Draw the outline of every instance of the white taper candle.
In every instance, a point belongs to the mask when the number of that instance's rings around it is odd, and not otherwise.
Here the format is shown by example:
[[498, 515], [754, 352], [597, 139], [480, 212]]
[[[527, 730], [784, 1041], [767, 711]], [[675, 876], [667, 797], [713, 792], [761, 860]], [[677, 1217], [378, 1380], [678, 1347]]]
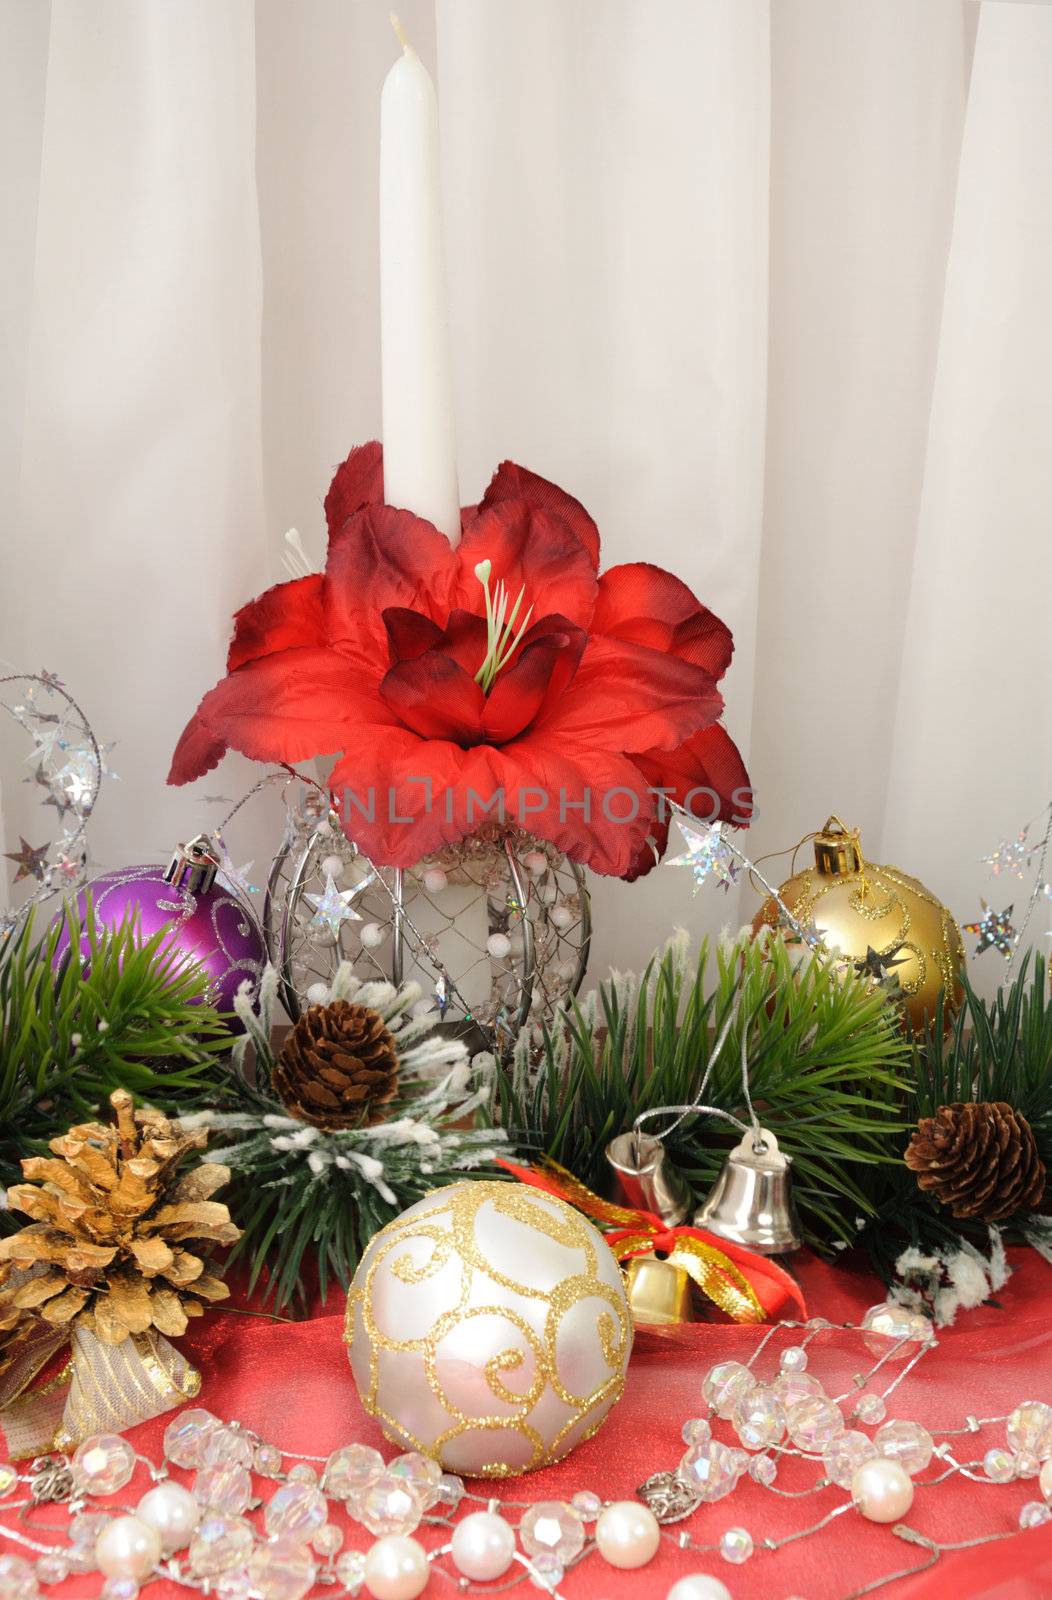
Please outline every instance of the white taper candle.
[[385, 500], [431, 521], [457, 545], [460, 537], [460, 515], [456, 468], [449, 335], [446, 309], [437, 104], [432, 80], [392, 14], [404, 52], [386, 77], [381, 97], [380, 218], [382, 385]]

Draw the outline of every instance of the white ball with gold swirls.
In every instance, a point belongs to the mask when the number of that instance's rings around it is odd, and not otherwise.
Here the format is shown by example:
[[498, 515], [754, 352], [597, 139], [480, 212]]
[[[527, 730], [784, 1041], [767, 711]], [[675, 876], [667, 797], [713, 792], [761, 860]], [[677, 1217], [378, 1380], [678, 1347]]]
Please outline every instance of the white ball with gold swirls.
[[405, 1211], [370, 1241], [349, 1291], [345, 1332], [353, 1374], [365, 1409], [377, 1419], [388, 1440], [439, 1460], [446, 1470], [468, 1476], [504, 1477], [551, 1464], [596, 1432], [622, 1391], [633, 1335], [620, 1267], [600, 1233], [583, 1215], [561, 1200], [526, 1185], [478, 1180], [436, 1190]]

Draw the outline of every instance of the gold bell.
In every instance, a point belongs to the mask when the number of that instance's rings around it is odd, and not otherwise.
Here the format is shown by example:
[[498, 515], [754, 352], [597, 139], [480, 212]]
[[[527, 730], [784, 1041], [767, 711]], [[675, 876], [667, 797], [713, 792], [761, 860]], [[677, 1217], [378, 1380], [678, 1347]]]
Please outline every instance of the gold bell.
[[792, 1193], [791, 1158], [779, 1150], [777, 1139], [768, 1129], [750, 1129], [729, 1154], [715, 1186], [694, 1217], [695, 1225], [766, 1256], [797, 1250], [803, 1241]]
[[613, 1197], [620, 1205], [657, 1214], [666, 1226], [675, 1227], [683, 1222], [689, 1211], [691, 1194], [685, 1181], [669, 1159], [661, 1140], [656, 1137], [633, 1130], [619, 1135], [608, 1143], [605, 1154], [613, 1173], [615, 1193]]
[[651, 1255], [630, 1258], [626, 1266], [626, 1292], [634, 1322], [638, 1324], [666, 1325], [692, 1321], [691, 1280], [685, 1271], [666, 1260]]

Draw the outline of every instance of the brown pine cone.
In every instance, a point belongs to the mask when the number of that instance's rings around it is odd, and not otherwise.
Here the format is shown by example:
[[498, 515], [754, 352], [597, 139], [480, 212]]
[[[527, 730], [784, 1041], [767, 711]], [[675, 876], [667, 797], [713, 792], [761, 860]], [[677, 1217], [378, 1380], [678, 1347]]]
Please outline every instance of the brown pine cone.
[[326, 1006], [313, 1006], [302, 1015], [280, 1052], [273, 1071], [273, 1086], [287, 1109], [305, 1121], [331, 1131], [367, 1126], [383, 1120], [385, 1108], [397, 1095], [399, 1062], [395, 1042], [379, 1013], [367, 1007], [339, 999]]
[[955, 1218], [976, 1218], [990, 1222], [1002, 1220], [1018, 1212], [1041, 1207], [1047, 1174], [1028, 1121], [1005, 1102], [942, 1105], [932, 1117], [921, 1119], [905, 1153], [905, 1162], [917, 1175], [918, 1186], [947, 1206]]
[[50, 1142], [51, 1156], [22, 1159], [25, 1182], [6, 1191], [9, 1207], [34, 1219], [18, 1232], [0, 1240], [0, 1364], [8, 1336], [19, 1336], [19, 1316], [59, 1331], [75, 1323], [90, 1328], [104, 1344], [116, 1345], [151, 1328], [174, 1338], [185, 1331], [189, 1318], [202, 1315], [207, 1304], [228, 1297], [228, 1287], [207, 1270], [201, 1246], [233, 1244], [241, 1236], [226, 1206], [211, 1198], [231, 1178], [228, 1167], [196, 1159], [208, 1140], [204, 1129], [187, 1131], [152, 1108], [134, 1109], [131, 1094], [119, 1089], [109, 1097], [117, 1122], [78, 1124]]

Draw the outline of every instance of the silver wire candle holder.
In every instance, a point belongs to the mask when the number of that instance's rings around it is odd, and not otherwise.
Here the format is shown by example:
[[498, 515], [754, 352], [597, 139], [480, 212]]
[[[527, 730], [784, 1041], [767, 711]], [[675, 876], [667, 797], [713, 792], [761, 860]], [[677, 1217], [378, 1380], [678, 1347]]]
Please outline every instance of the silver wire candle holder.
[[332, 980], [341, 962], [350, 962], [358, 979], [420, 983], [423, 1004], [438, 1010], [444, 1024], [464, 1035], [472, 1048], [506, 1053], [524, 1027], [552, 1021], [580, 987], [586, 971], [591, 935], [590, 899], [583, 870], [547, 842], [494, 825], [408, 869], [378, 867], [344, 835], [335, 812], [320, 813], [315, 794], [303, 813], [293, 819], [270, 872], [264, 908], [264, 926], [270, 957], [280, 975], [282, 1002], [294, 1022]]

